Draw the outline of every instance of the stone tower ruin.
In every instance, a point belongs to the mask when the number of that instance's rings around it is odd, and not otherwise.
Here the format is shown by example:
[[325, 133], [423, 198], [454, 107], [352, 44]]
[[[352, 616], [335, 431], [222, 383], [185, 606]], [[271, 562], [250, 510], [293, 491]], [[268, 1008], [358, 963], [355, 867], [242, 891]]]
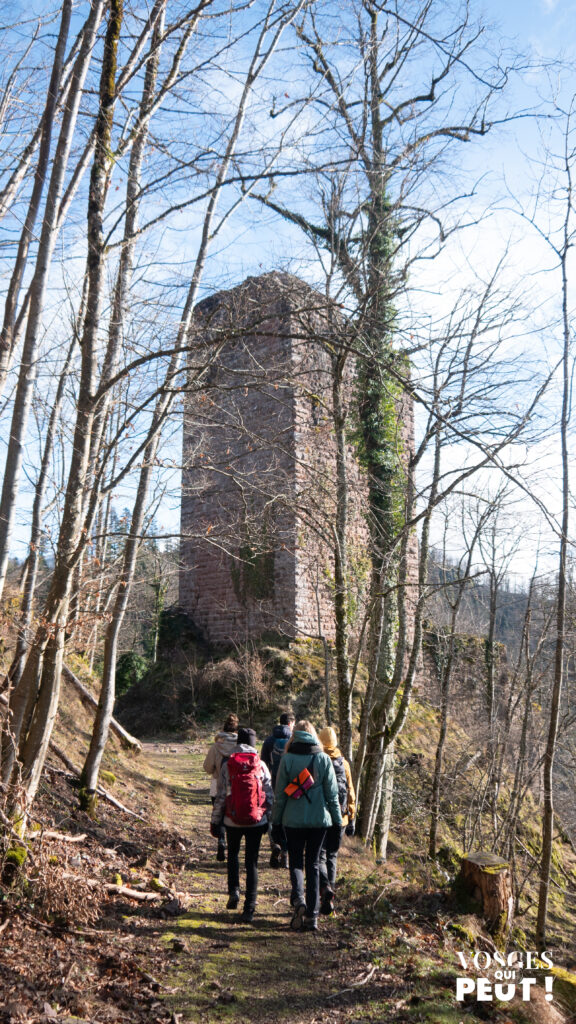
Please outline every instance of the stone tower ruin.
[[[213, 295], [197, 307], [197, 336], [190, 359], [190, 381], [185, 405], [181, 523], [180, 603], [212, 643], [225, 644], [270, 635], [332, 638], [334, 633], [331, 575], [333, 563], [331, 551], [335, 504], [334, 464], [335, 452], [331, 411], [332, 382], [330, 352], [335, 330], [343, 330], [343, 317], [320, 294], [294, 276], [275, 272], [249, 278], [238, 287]], [[366, 486], [351, 444], [347, 453], [350, 488], [349, 520], [353, 551], [366, 560], [368, 533], [365, 520]], [[405, 443], [412, 447], [411, 422], [402, 428]]]

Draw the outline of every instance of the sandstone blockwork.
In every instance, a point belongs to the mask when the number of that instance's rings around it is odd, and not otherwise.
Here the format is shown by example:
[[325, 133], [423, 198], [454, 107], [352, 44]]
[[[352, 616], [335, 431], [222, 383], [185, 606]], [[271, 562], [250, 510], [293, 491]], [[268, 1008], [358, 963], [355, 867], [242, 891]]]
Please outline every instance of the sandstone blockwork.
[[[273, 635], [334, 638], [332, 593], [335, 497], [335, 444], [332, 423], [332, 382], [331, 355], [347, 324], [336, 307], [296, 277], [276, 272], [248, 279], [240, 286], [211, 296], [198, 307], [184, 418], [180, 603], [212, 643], [227, 644]], [[354, 605], [361, 610], [369, 575], [368, 527], [366, 520], [366, 484], [351, 443], [347, 448], [349, 487], [349, 529], [350, 561], [355, 581]], [[414, 448], [411, 404], [403, 401], [397, 442], [408, 455]]]

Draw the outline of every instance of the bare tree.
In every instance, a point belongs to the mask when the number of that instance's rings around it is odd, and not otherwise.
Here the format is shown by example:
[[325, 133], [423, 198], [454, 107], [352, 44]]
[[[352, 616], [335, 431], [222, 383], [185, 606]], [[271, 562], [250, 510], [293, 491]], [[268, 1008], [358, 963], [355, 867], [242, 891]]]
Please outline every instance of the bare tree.
[[471, 580], [476, 545], [485, 522], [490, 516], [492, 508], [485, 506], [483, 513], [478, 519], [469, 538], [466, 535], [465, 518], [462, 514], [463, 524], [462, 535], [466, 542], [466, 549], [454, 567], [450, 566], [445, 578], [437, 584], [442, 587], [444, 598], [449, 607], [449, 618], [445, 627], [439, 625], [434, 628], [435, 660], [440, 688], [440, 726], [436, 750], [432, 785], [430, 823], [428, 853], [431, 858], [436, 858], [441, 798], [443, 767], [443, 759], [448, 727], [452, 680], [455, 666], [458, 638], [459, 617], [464, 597]]
[[553, 191], [553, 199], [563, 201], [563, 214], [558, 233], [544, 236], [556, 258], [560, 276], [561, 322], [561, 406], [559, 426], [561, 509], [559, 528], [558, 568], [557, 576], [554, 669], [548, 733], [544, 757], [543, 774], [544, 797], [542, 831], [542, 849], [536, 938], [539, 948], [545, 948], [554, 824], [554, 770], [565, 670], [566, 646], [566, 609], [570, 516], [570, 487], [569, 432], [572, 410], [572, 380], [573, 374], [572, 329], [569, 305], [569, 280], [568, 259], [574, 240], [574, 193], [573, 189], [574, 157], [574, 99], [563, 113], [564, 126], [563, 149], [559, 163], [563, 179], [561, 189]]
[[[389, 736], [398, 732], [389, 721], [408, 658], [407, 604], [409, 588], [419, 586], [405, 580], [413, 518], [414, 483], [407, 444], [398, 425], [403, 419], [405, 436], [410, 432], [409, 404], [418, 391], [410, 380], [408, 325], [403, 309], [408, 269], [420, 256], [432, 257], [457, 224], [448, 214], [457, 197], [445, 192], [437, 205], [432, 205], [430, 184], [454, 144], [483, 136], [490, 129], [489, 105], [505, 85], [509, 72], [499, 66], [474, 72], [474, 55], [483, 31], [473, 23], [466, 4], [455, 15], [448, 34], [433, 3], [421, 3], [409, 16], [398, 7], [350, 3], [342, 5], [340, 16], [347, 27], [346, 44], [336, 37], [322, 10], [313, 10], [297, 25], [298, 38], [313, 70], [312, 109], [320, 112], [318, 131], [323, 145], [321, 153], [316, 138], [310, 160], [317, 174], [309, 189], [323, 214], [321, 222], [305, 206], [282, 201], [281, 191], [260, 198], [268, 207], [300, 227], [314, 244], [331, 254], [346, 289], [346, 304], [354, 325], [357, 366], [357, 438], [368, 481], [372, 559], [372, 576], [367, 635], [368, 692], [365, 700], [356, 775], [364, 791], [360, 822], [369, 841], [376, 825], [384, 777], [381, 769]], [[346, 755], [351, 755], [350, 674], [341, 669], [341, 719], [339, 723]], [[425, 251], [419, 250], [415, 239], [426, 225]], [[366, 761], [369, 720], [375, 745]], [[453, 104], [457, 94], [466, 104]], [[381, 709], [374, 720], [375, 702]], [[427, 228], [436, 225], [434, 238]]]
[[[21, 475], [25, 439], [34, 385], [38, 368], [42, 315], [49, 271], [56, 241], [59, 205], [69, 158], [84, 83], [92, 56], [93, 43], [104, 8], [104, 0], [100, 0], [92, 6], [85, 29], [83, 41], [76, 60], [58, 141], [55, 152], [32, 281], [30, 286], [26, 330], [14, 403], [0, 501], [0, 595], [3, 590], [9, 553], [9, 548]], [[5, 336], [2, 344], [9, 360], [12, 350], [15, 306], [24, 269], [23, 260], [31, 240], [23, 234], [23, 252], [18, 254], [8, 294], [4, 328]], [[40, 199], [32, 198], [35, 218]], [[0, 387], [5, 378], [7, 360], [3, 373], [0, 368]], [[41, 176], [43, 182], [46, 172], [45, 165]]]
[[[114, 699], [114, 681], [117, 640], [133, 578], [136, 554], [142, 538], [150, 483], [156, 468], [158, 447], [173, 404], [181, 393], [185, 374], [182, 357], [190, 350], [197, 295], [212, 242], [250, 190], [250, 182], [266, 176], [282, 148], [283, 128], [259, 158], [239, 149], [255, 86], [277, 49], [283, 33], [303, 5], [272, 1], [256, 15], [242, 39], [244, 50], [249, 36], [255, 41], [240, 92], [231, 105], [229, 126], [217, 131], [218, 158], [200, 173], [206, 185], [183, 202], [169, 203], [163, 217], [192, 203], [206, 203], [193, 268], [173, 343], [159, 351], [157, 343], [133, 353], [126, 339], [128, 300], [133, 272], [134, 241], [144, 234], [138, 223], [143, 194], [153, 186], [140, 184], [140, 171], [152, 113], [158, 111], [164, 98], [186, 74], [181, 68], [182, 55], [207, 3], [189, 10], [179, 24], [181, 38], [162, 78], [159, 73], [163, 53], [161, 43], [176, 27], [163, 28], [164, 3], [158, 0], [150, 14], [148, 52], [140, 38], [139, 49], [142, 72], [142, 100], [129, 135], [129, 147], [122, 136], [117, 152], [129, 154], [126, 203], [123, 207], [124, 228], [107, 345], [100, 359], [99, 327], [106, 290], [106, 260], [113, 248], [114, 226], [105, 233], [104, 225], [116, 155], [111, 144], [117, 127], [113, 118], [124, 85], [131, 77], [126, 66], [117, 70], [117, 55], [122, 45], [122, 3], [111, 4], [103, 50], [97, 119], [91, 134], [93, 150], [87, 213], [88, 243], [80, 347], [80, 374], [74, 400], [74, 432], [66, 478], [55, 564], [49, 591], [20, 679], [10, 698], [12, 715], [10, 742], [5, 748], [4, 779], [16, 779], [21, 770], [20, 793], [28, 804], [33, 800], [57, 709], [66, 632], [78, 609], [75, 591], [81, 578], [80, 568], [101, 501], [140, 467], [131, 526], [107, 636], [103, 688], [84, 777], [87, 790], [95, 789]], [[105, 430], [111, 399], [120, 384], [131, 407], [111, 435]], [[189, 379], [201, 378], [212, 355], [202, 350]], [[229, 48], [215, 39], [214, 73], [222, 74], [217, 59]], [[125, 451], [113, 473], [106, 475], [117, 451]], [[219, 208], [227, 188], [230, 194], [225, 210]], [[149, 371], [163, 359], [164, 371]], [[17, 815], [20, 811], [13, 797], [11, 811]], [[144, 227], [148, 229], [159, 219], [153, 216]], [[141, 373], [149, 369], [144, 390]], [[136, 431], [137, 444], [128, 444]], [[134, 64], [134, 47], [128, 59]], [[242, 159], [247, 166], [239, 172]]]

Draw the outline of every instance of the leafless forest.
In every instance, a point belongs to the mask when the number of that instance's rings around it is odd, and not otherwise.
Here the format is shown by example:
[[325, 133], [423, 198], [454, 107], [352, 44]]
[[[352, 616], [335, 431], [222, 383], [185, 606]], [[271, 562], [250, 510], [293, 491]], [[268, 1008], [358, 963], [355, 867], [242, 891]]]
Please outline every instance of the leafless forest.
[[[79, 791], [91, 806], [113, 715], [118, 660], [128, 654], [153, 663], [161, 610], [177, 603], [182, 409], [190, 394], [218, 403], [211, 369], [227, 337], [202, 338], [196, 308], [205, 296], [266, 271], [281, 270], [305, 279], [335, 316], [322, 342], [329, 383], [318, 399], [332, 439], [329, 495], [312, 459], [296, 514], [313, 525], [329, 551], [335, 638], [325, 643], [327, 703], [359, 788], [358, 834], [385, 859], [392, 807], [396, 746], [418, 691], [433, 704], [435, 768], [422, 840], [432, 859], [438, 854], [448, 787], [443, 762], [447, 732], [456, 720], [483, 754], [481, 783], [469, 797], [467, 836], [513, 861], [519, 855], [518, 829], [528, 797], [538, 805], [538, 948], [545, 946], [553, 838], [560, 827], [576, 843], [573, 780], [576, 756], [571, 445], [573, 365], [574, 117], [570, 66], [516, 52], [482, 25], [473, 3], [295, 0], [149, 0], [43, 0], [30, 6], [11, 0], [2, 5], [0, 88], [1, 327], [0, 332], [0, 576], [4, 672], [0, 688], [1, 824], [4, 851], [25, 834], [48, 752], [71, 652], [82, 658], [98, 687], [99, 703]], [[347, 448], [353, 446], [366, 481], [365, 536], [360, 553], [351, 528]], [[462, 653], [471, 636], [477, 639], [473, 700], [462, 675]], [[414, 449], [398, 444], [398, 424], [409, 405], [415, 411]]]

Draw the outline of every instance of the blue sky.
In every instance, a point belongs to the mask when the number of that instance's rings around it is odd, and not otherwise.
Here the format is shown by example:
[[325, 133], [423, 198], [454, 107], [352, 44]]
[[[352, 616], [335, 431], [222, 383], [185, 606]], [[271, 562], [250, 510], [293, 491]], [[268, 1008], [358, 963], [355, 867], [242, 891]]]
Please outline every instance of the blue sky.
[[[242, 217], [230, 224], [216, 247], [220, 257], [209, 264], [203, 285], [203, 292], [235, 283], [248, 273], [256, 274], [268, 269], [286, 266], [309, 277], [312, 269], [306, 266], [307, 252], [299, 232], [284, 223], [281, 228], [254, 203], [250, 203]], [[576, 45], [572, 36], [576, 4], [562, 0], [486, 0], [473, 6], [473, 14], [480, 17], [484, 9], [486, 22], [501, 26], [500, 39], [505, 48], [522, 51], [535, 60], [553, 61], [561, 56], [568, 60], [575, 55]], [[508, 175], [521, 190], [528, 182], [522, 178], [526, 167], [519, 143], [527, 150], [533, 149], [535, 130], [534, 122], [522, 121], [513, 129], [506, 129], [470, 148], [469, 162], [476, 175], [488, 170], [493, 181], [497, 181], [501, 168], [506, 166]], [[507, 215], [499, 213], [488, 226], [476, 232], [469, 251], [455, 252], [455, 266], [461, 269], [473, 256], [476, 270], [487, 273], [510, 229]], [[163, 235], [162, 262], [169, 251], [174, 260], [182, 259], [183, 248], [194, 252], [194, 213], [182, 217], [177, 225]], [[532, 107], [536, 104], [537, 88], [542, 81], [542, 75], [527, 73], [514, 89], [512, 105]], [[158, 517], [159, 523], [169, 531], [177, 529], [178, 488], [175, 480], [174, 492], [167, 504], [166, 514]], [[537, 246], [529, 253], [527, 245], [521, 245], [515, 266], [527, 273], [530, 263], [538, 265], [541, 254]], [[23, 528], [17, 537], [20, 556], [26, 544], [28, 511], [23, 500]], [[564, 90], [568, 93], [576, 86], [576, 77], [566, 68], [563, 73]], [[438, 280], [443, 268], [438, 264], [434, 266], [435, 290], [439, 293]], [[117, 504], [120, 509], [126, 497], [119, 494]], [[455, 279], [458, 272], [448, 268], [447, 273]], [[25, 9], [19, 0], [11, 8]], [[450, 0], [445, 9], [450, 10]]]
[[576, 5], [568, 0], [485, 0], [481, 6], [486, 13], [487, 21], [497, 24], [502, 27], [504, 35], [547, 56], [558, 55], [563, 48], [568, 56], [570, 46], [574, 50], [573, 37]]

